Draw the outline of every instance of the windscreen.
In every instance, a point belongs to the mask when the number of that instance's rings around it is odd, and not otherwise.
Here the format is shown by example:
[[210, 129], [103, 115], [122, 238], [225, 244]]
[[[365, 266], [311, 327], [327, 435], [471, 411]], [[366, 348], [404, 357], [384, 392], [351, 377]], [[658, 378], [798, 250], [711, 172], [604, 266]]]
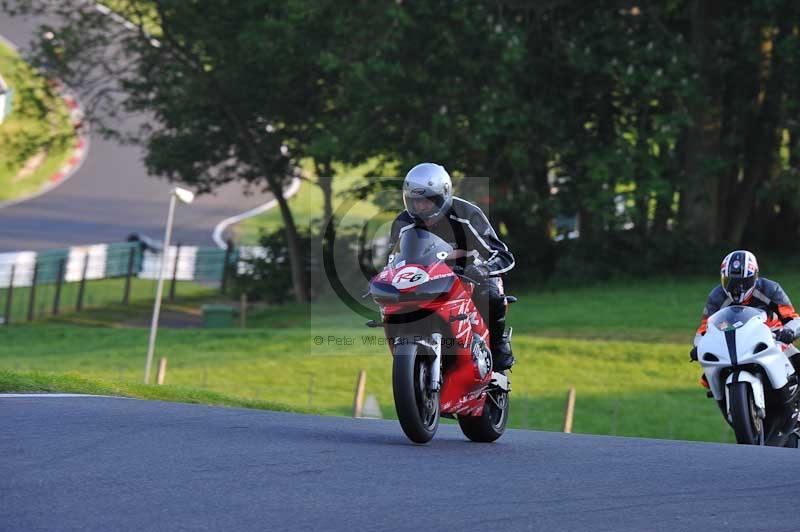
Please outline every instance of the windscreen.
[[708, 321], [708, 327], [714, 327], [721, 331], [727, 331], [737, 329], [745, 324], [753, 318], [763, 314], [763, 311], [751, 307], [743, 306], [729, 306], [713, 314]]
[[452, 246], [436, 235], [422, 228], [414, 227], [404, 231], [399, 241], [397, 250], [393, 260], [393, 266], [397, 268], [407, 264], [416, 264], [426, 266], [445, 259], [453, 252]]

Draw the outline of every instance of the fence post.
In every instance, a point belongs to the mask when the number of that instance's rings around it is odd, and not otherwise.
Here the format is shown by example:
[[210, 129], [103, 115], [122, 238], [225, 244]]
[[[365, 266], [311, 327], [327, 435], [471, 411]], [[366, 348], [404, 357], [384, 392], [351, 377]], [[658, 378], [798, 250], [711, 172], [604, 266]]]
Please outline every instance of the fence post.
[[233, 244], [232, 240], [227, 240], [227, 244], [225, 253], [222, 273], [221, 286], [220, 292], [225, 295], [227, 284], [227, 280], [229, 272], [230, 264], [230, 260], [232, 253], [233, 248]]
[[53, 316], [57, 316], [59, 313], [62, 285], [64, 276], [65, 264], [65, 260], [63, 257], [59, 262], [57, 277], [56, 282], [55, 292], [52, 312]]
[[[175, 298], [176, 284], [178, 271], [178, 267], [179, 259], [181, 248], [181, 243], [178, 243], [176, 247], [176, 254], [174, 260], [173, 268], [173, 272], [168, 300], [173, 303]], [[166, 249], [165, 251], [165, 259], [166, 257]]]
[[85, 254], [84, 262], [82, 272], [76, 304], [76, 311], [81, 311], [83, 307], [83, 300], [85, 291], [86, 277], [88, 268], [89, 258], [89, 254], [88, 250]]
[[160, 358], [159, 365], [157, 373], [157, 385], [163, 385], [165, 381], [167, 366], [167, 358]]
[[364, 399], [366, 380], [366, 372], [363, 368], [359, 373], [355, 394], [354, 406], [353, 415], [354, 418], [360, 418], [362, 414]]
[[16, 265], [12, 263], [10, 274], [10, 279], [7, 291], [6, 305], [5, 310], [5, 314], [4, 319], [5, 325], [9, 325], [11, 321], [12, 302], [13, 296], [14, 281]]
[[32, 321], [34, 317], [36, 292], [36, 288], [38, 277], [39, 263], [37, 259], [34, 263], [33, 277], [30, 289], [28, 310], [27, 319], [28, 322]]
[[133, 270], [135, 258], [136, 248], [135, 246], [131, 246], [128, 260], [128, 264], [127, 271], [122, 304], [127, 306], [129, 304], [131, 283], [131, 279], [133, 274]]
[[572, 429], [574, 412], [576, 395], [575, 387], [570, 387], [567, 395], [567, 399], [565, 411], [565, 416], [563, 430], [564, 433], [571, 433]]

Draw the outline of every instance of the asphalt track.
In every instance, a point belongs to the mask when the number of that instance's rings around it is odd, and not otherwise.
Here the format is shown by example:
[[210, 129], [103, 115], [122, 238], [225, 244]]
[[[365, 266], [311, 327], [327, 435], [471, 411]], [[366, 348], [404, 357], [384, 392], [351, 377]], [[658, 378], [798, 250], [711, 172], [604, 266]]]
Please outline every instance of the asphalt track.
[[795, 450], [511, 430], [494, 445], [466, 442], [455, 426], [445, 426], [429, 446], [408, 444], [396, 422], [325, 417], [100, 397], [44, 398], [0, 398], [0, 531], [76, 530], [104, 531], [197, 530], [586, 530], [599, 531], [726, 530], [797, 530], [800, 518], [796, 508], [800, 454]]
[[[122, 146], [92, 133], [88, 155], [80, 169], [67, 181], [49, 193], [21, 204], [0, 208], [0, 251], [39, 250], [86, 244], [121, 242], [132, 233], [140, 233], [156, 239], [163, 238], [171, 185], [164, 180], [148, 176], [141, 149], [133, 146]], [[212, 234], [214, 227], [224, 219], [268, 202], [273, 196], [261, 193], [245, 196], [241, 185], [233, 184], [221, 188], [215, 195], [202, 197], [190, 206], [179, 206], [176, 212], [174, 239], [186, 245], [214, 245]], [[29, 18], [10, 18], [0, 10], [0, 34], [23, 50], [28, 47], [42, 21]], [[137, 122], [137, 117], [126, 117], [122, 127], [131, 127]]]

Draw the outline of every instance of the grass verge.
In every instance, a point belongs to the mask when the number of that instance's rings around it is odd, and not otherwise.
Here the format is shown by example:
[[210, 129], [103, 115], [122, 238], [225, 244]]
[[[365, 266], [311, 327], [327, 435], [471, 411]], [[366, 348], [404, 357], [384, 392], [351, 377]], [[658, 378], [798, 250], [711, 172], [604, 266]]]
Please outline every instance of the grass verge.
[[[734, 440], [716, 405], [697, 383], [701, 368], [688, 362], [688, 352], [701, 309], [713, 280], [693, 279], [637, 281], [551, 291], [517, 292], [509, 287], [521, 300], [510, 309], [509, 324], [515, 326], [514, 347], [518, 362], [512, 374], [510, 427], [560, 431], [566, 394], [571, 385], [577, 390], [574, 432], [724, 442]], [[159, 332], [156, 356], [168, 358], [167, 383], [174, 386], [283, 405], [295, 410], [310, 409], [332, 415], [350, 415], [358, 371], [367, 370], [366, 393], [376, 396], [384, 417], [394, 417], [391, 383], [391, 360], [380, 330], [364, 328], [365, 319], [335, 300], [324, 300], [310, 306], [286, 305], [251, 312], [246, 329], [163, 329]], [[120, 321], [145, 323], [150, 307], [145, 301], [127, 308], [101, 307], [81, 315], [93, 317], [82, 326], [53, 320], [0, 328], [0, 369], [17, 372], [40, 371], [64, 373], [77, 371], [84, 378], [125, 383], [141, 381], [149, 331], [143, 327], [118, 327]], [[772, 274], [791, 294], [800, 291], [800, 275], [789, 271]]]
[[0, 393], [71, 393], [95, 395], [105, 395], [185, 403], [248, 408], [256, 409], [313, 413], [310, 409], [291, 408], [280, 403], [236, 397], [210, 391], [173, 386], [144, 385], [127, 382], [115, 382], [87, 378], [77, 374], [56, 374], [40, 372], [15, 372], [0, 369]]

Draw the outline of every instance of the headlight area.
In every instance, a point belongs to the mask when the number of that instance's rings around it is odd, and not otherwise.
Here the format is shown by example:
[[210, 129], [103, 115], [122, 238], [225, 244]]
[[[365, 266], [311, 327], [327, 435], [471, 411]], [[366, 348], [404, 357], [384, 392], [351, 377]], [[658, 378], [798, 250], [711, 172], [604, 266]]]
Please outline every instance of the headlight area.
[[455, 281], [456, 277], [452, 275], [432, 280], [418, 286], [413, 291], [405, 292], [400, 292], [396, 287], [389, 283], [383, 282], [373, 282], [370, 286], [370, 294], [376, 303], [383, 304], [411, 301], [416, 301], [433, 300], [449, 292]]

